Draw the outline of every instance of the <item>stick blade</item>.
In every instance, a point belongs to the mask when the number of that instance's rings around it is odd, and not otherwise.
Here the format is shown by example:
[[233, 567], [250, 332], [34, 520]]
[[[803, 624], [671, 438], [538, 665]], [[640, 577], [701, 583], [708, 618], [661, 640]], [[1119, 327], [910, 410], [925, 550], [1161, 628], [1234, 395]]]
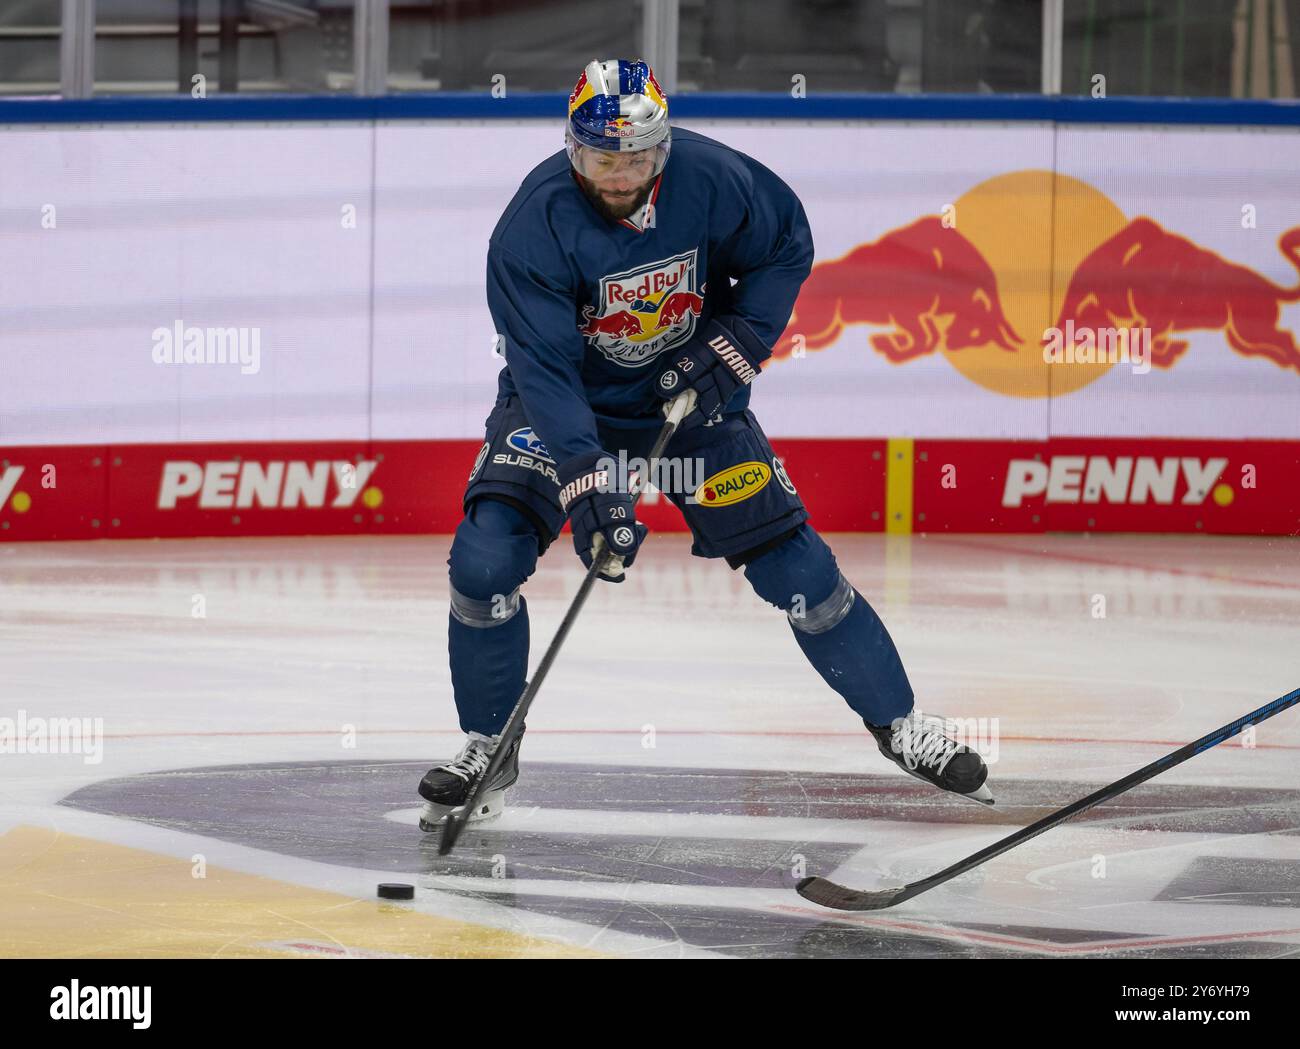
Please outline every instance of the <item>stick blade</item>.
[[448, 813], [442, 829], [442, 833], [439, 841], [438, 856], [446, 856], [454, 847], [465, 822], [464, 815], [468, 809], [462, 808]]
[[823, 878], [814, 876], [801, 879], [796, 888], [800, 896], [818, 905], [831, 909], [850, 911], [867, 911], [888, 908], [903, 898], [906, 887], [895, 887], [874, 891], [857, 890], [842, 886]]

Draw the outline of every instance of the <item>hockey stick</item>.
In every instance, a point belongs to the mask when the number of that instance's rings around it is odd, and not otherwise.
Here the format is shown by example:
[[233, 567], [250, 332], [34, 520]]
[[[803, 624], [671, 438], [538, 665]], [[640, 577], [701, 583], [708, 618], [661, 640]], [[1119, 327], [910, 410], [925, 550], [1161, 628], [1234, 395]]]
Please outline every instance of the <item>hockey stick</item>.
[[806, 877], [797, 884], [797, 891], [802, 897], [822, 906], [839, 910], [862, 911], [884, 909], [905, 901], [972, 869], [1086, 810], [1113, 798], [1137, 785], [1238, 734], [1245, 726], [1257, 724], [1300, 702], [1300, 688], [1136, 771], [1080, 800], [1021, 829], [982, 850], [931, 876], [903, 886], [873, 891], [854, 890], [819, 877]]
[[[505, 724], [491, 759], [463, 807], [455, 809], [448, 814], [439, 845], [439, 855], [446, 855], [451, 851], [466, 823], [504, 762], [522, 728], [531, 705], [600, 572], [611, 558], [611, 552], [602, 546], [596, 550], [593, 560], [552, 641]], [[696, 391], [688, 389], [668, 404], [666, 421], [651, 450], [647, 462], [651, 465], [660, 457], [684, 418], [695, 405]], [[639, 501], [649, 478], [641, 478], [633, 494], [633, 507]]]

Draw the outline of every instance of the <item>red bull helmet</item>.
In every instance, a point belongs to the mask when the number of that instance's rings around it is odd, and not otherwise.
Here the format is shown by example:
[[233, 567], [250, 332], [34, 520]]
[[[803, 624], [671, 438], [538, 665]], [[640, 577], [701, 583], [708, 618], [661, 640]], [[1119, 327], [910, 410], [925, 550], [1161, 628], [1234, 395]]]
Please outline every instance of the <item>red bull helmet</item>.
[[625, 168], [642, 180], [658, 176], [666, 163], [671, 141], [667, 100], [647, 63], [637, 60], [616, 59], [589, 63], [579, 78], [569, 99], [566, 141], [568, 155], [575, 170], [587, 179], [598, 180], [616, 170]]

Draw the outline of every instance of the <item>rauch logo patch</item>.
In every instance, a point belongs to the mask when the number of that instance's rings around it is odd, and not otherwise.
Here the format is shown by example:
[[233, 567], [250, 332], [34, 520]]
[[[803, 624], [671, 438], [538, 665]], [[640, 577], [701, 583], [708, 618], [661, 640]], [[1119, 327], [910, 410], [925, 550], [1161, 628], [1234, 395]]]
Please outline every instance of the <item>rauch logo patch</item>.
[[750, 461], [725, 469], [705, 480], [695, 492], [695, 502], [701, 506], [718, 507], [733, 504], [749, 498], [765, 487], [772, 476], [770, 468], [762, 462]]

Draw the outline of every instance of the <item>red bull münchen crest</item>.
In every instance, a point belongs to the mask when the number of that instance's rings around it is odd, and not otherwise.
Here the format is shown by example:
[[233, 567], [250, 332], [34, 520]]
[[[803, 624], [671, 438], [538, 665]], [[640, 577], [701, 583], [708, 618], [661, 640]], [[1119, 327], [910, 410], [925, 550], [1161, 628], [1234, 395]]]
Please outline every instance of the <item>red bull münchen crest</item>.
[[664, 351], [683, 342], [692, 335], [703, 306], [702, 289], [698, 286], [696, 249], [601, 279], [598, 305], [584, 307], [579, 330], [610, 362], [626, 368], [636, 368], [648, 362]]

